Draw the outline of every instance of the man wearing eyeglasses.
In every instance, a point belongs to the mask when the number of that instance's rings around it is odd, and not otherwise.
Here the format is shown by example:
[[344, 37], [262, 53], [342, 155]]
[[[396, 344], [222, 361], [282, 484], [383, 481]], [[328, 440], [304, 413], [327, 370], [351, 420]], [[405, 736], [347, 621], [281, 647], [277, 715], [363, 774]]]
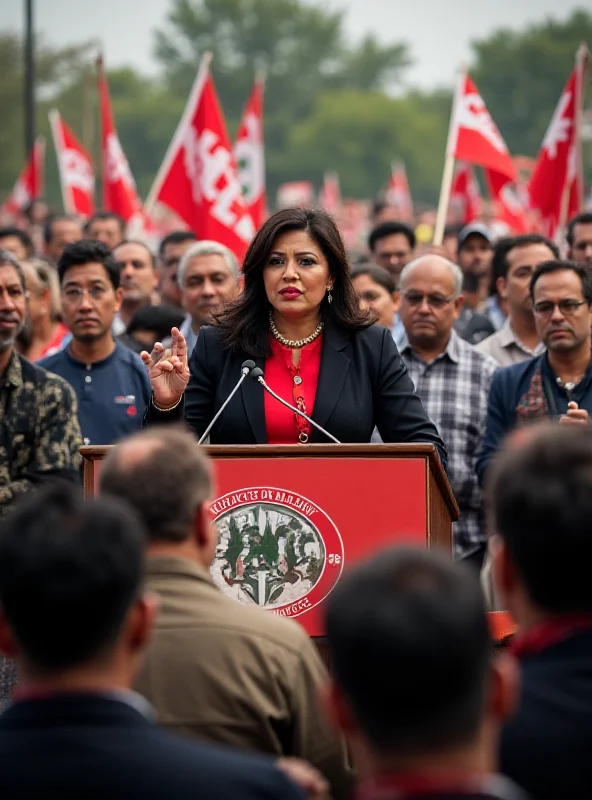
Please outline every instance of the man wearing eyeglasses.
[[62, 377], [71, 385], [77, 396], [80, 427], [85, 444], [110, 444], [140, 429], [143, 416], [152, 393], [145, 368], [138, 355], [114, 340], [112, 330], [113, 320], [121, 305], [123, 291], [119, 286], [120, 269], [108, 247], [100, 242], [91, 240], [81, 240], [65, 247], [58, 263], [63, 317], [72, 334], [72, 339], [66, 348], [38, 363], [46, 369]]
[[437, 426], [448, 450], [448, 473], [460, 510], [460, 520], [453, 525], [453, 541], [455, 558], [465, 559], [479, 570], [484, 559], [486, 534], [483, 517], [482, 497], [475, 474], [475, 461], [485, 430], [487, 399], [492, 378], [497, 366], [491, 358], [478, 352], [453, 329], [463, 305], [462, 287], [464, 275], [458, 266], [439, 255], [430, 254], [421, 257], [404, 266], [400, 279], [400, 315], [407, 336], [399, 348], [416, 390], [431, 419]]
[[508, 432], [519, 426], [545, 419], [553, 419], [562, 424], [588, 424], [592, 406], [592, 348], [590, 332], [592, 324], [592, 277], [584, 266], [567, 261], [554, 260], [540, 263], [534, 271], [530, 283], [530, 291], [537, 330], [547, 349], [545, 353], [521, 363], [510, 366], [497, 372], [492, 383], [488, 408], [486, 433], [477, 463], [478, 478], [482, 483], [489, 464]]

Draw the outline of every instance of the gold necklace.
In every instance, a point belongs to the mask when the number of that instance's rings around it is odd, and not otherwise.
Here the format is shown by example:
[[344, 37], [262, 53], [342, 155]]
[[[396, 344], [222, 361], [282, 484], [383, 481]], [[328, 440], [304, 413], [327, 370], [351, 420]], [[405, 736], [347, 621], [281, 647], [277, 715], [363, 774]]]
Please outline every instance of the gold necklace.
[[323, 330], [324, 322], [321, 320], [311, 335], [305, 338], [297, 340], [291, 340], [286, 338], [281, 335], [276, 326], [273, 317], [273, 313], [270, 309], [269, 316], [269, 323], [272, 334], [277, 341], [284, 346], [294, 349], [299, 349], [316, 340]]

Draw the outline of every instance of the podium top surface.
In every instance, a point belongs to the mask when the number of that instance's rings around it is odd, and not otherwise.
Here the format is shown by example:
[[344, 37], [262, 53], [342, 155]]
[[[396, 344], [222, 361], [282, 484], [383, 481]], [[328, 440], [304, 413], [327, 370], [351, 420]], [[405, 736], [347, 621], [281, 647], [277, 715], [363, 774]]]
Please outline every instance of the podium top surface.
[[[393, 458], [402, 459], [423, 458], [427, 460], [431, 474], [439, 489], [453, 520], [459, 519], [459, 510], [455, 497], [434, 445], [427, 443], [372, 444], [368, 443], [346, 444], [328, 444], [254, 445], [211, 445], [205, 447], [206, 452], [216, 460], [224, 459], [253, 457], [260, 458], [304, 458], [311, 457], [338, 458]], [[99, 446], [88, 445], [80, 448], [81, 457], [86, 461], [94, 461], [101, 460], [111, 448], [107, 445]]]

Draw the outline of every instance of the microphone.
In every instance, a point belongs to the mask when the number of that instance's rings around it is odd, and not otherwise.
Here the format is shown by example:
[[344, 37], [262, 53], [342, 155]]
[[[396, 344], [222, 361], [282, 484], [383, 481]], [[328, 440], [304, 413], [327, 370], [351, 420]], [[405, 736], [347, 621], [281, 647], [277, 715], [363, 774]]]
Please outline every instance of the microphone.
[[341, 442], [298, 408], [290, 404], [272, 390], [264, 379], [264, 373], [260, 368], [256, 367], [250, 371], [251, 377], [261, 384], [266, 391], [278, 401], [286, 407], [303, 418], [332, 441], [337, 444], [341, 444]]
[[208, 436], [212, 428], [231, 400], [247, 376], [256, 366], [254, 361], [250, 360], [245, 360], [241, 366], [241, 376], [229, 395], [213, 418], [198, 442], [201, 445]]

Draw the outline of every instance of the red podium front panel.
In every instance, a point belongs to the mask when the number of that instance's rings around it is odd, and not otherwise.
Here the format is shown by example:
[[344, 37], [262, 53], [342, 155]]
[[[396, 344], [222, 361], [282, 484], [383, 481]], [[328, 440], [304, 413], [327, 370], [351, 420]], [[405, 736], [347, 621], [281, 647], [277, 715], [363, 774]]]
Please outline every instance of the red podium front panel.
[[[221, 591], [241, 603], [263, 607], [269, 612], [296, 619], [313, 637], [322, 635], [322, 605], [346, 567], [391, 544], [409, 544], [427, 547], [438, 544], [450, 547], [451, 515], [434, 478], [437, 472], [441, 484], [443, 473], [429, 445], [416, 445], [399, 451], [399, 457], [393, 457], [393, 446], [319, 446], [209, 448], [215, 464], [215, 498], [210, 510], [218, 531], [219, 540], [211, 575]], [[85, 471], [85, 491], [97, 492], [99, 465], [106, 448], [83, 448], [83, 454], [93, 467]]]
[[221, 459], [216, 462], [216, 499], [211, 508], [221, 538], [212, 570], [214, 579], [223, 591], [241, 602], [262, 605], [274, 613], [296, 618], [312, 636], [321, 634], [320, 608], [322, 603], [336, 583], [344, 567], [390, 544], [404, 542], [426, 546], [426, 466], [423, 460], [388, 461], [365, 458], [352, 460], [315, 458], [281, 458], [281, 466], [275, 458]]

